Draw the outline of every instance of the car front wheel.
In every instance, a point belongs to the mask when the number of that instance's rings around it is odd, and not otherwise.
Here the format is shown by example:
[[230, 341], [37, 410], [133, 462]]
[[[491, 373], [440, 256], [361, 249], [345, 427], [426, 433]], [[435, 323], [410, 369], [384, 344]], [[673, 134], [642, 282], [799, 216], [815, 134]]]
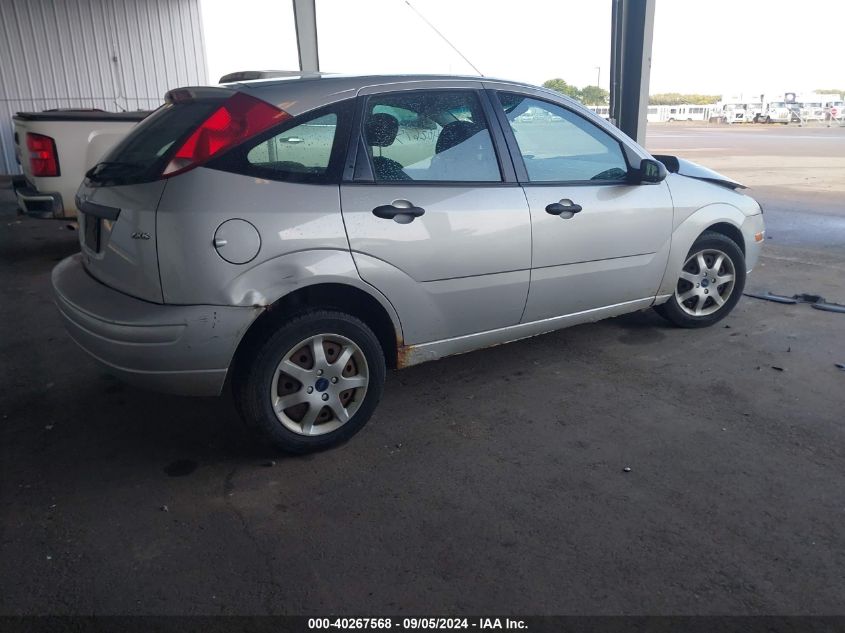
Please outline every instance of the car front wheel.
[[683, 265], [672, 297], [665, 303], [654, 308], [659, 314], [677, 326], [689, 328], [706, 327], [719, 321], [730, 313], [738, 301], [744, 288], [746, 274], [744, 257], [740, 248], [733, 240], [719, 233], [707, 231], [700, 236], [693, 245]]
[[386, 372], [384, 354], [377, 338], [370, 328], [360, 320], [344, 313], [321, 310], [302, 314], [293, 318], [268, 337], [251, 358], [243, 361], [233, 382], [234, 394], [245, 422], [276, 447], [288, 452], [301, 453], [324, 449], [348, 439], [362, 428], [371, 416], [381, 398]]

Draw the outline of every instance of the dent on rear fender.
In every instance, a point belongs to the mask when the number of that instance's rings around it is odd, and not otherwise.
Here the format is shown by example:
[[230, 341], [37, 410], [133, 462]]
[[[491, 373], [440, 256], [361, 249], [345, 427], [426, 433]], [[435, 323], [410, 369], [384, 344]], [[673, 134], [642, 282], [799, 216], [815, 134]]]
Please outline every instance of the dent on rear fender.
[[363, 286], [351, 256], [348, 252], [333, 250], [315, 250], [287, 254], [265, 261], [236, 277], [225, 287], [224, 292], [232, 305], [257, 307], [270, 305], [291, 292], [299, 288], [319, 283], [344, 283], [358, 287]]
[[325, 249], [291, 253], [263, 262], [238, 276], [223, 290], [231, 305], [267, 308], [294, 291], [311, 286], [328, 283], [346, 285], [362, 291], [377, 301], [388, 314], [396, 333], [398, 348], [403, 345], [401, 324], [396, 311], [388, 299], [378, 290], [361, 279], [351, 254], [347, 251]]

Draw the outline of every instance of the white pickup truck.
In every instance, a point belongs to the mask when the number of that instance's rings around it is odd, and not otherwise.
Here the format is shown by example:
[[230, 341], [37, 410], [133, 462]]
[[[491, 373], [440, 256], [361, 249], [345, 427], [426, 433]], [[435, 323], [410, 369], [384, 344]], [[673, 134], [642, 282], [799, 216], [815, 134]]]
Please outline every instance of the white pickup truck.
[[26, 214], [46, 218], [71, 218], [76, 216], [75, 194], [86, 173], [111, 147], [125, 136], [131, 128], [148, 115], [148, 111], [114, 113], [97, 110], [52, 110], [36, 113], [19, 112], [13, 117], [15, 153], [24, 174], [13, 180], [19, 208]]

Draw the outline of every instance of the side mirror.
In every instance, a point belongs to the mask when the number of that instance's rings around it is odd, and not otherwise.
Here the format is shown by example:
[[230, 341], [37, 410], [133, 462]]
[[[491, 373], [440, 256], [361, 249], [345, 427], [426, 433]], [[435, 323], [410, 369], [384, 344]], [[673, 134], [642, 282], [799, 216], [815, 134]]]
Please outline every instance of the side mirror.
[[643, 159], [640, 164], [639, 173], [639, 179], [641, 183], [658, 183], [664, 181], [668, 174], [668, 171], [663, 163], [654, 159]]

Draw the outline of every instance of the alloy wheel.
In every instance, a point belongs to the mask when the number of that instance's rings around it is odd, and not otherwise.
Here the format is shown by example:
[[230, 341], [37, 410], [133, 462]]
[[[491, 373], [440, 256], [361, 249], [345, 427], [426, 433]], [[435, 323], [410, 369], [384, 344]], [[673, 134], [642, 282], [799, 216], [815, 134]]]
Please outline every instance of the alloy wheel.
[[734, 289], [736, 273], [733, 262], [724, 252], [714, 249], [704, 249], [689, 256], [681, 272], [675, 294], [675, 299], [683, 311], [692, 316], [700, 317], [715, 313], [728, 301]]
[[271, 385], [270, 396], [274, 412], [281, 423], [291, 431], [305, 436], [321, 435], [334, 431], [349, 421], [361, 405], [365, 397], [369, 381], [368, 365], [362, 349], [350, 339], [336, 334], [318, 334], [303, 340], [286, 353], [276, 368]]

